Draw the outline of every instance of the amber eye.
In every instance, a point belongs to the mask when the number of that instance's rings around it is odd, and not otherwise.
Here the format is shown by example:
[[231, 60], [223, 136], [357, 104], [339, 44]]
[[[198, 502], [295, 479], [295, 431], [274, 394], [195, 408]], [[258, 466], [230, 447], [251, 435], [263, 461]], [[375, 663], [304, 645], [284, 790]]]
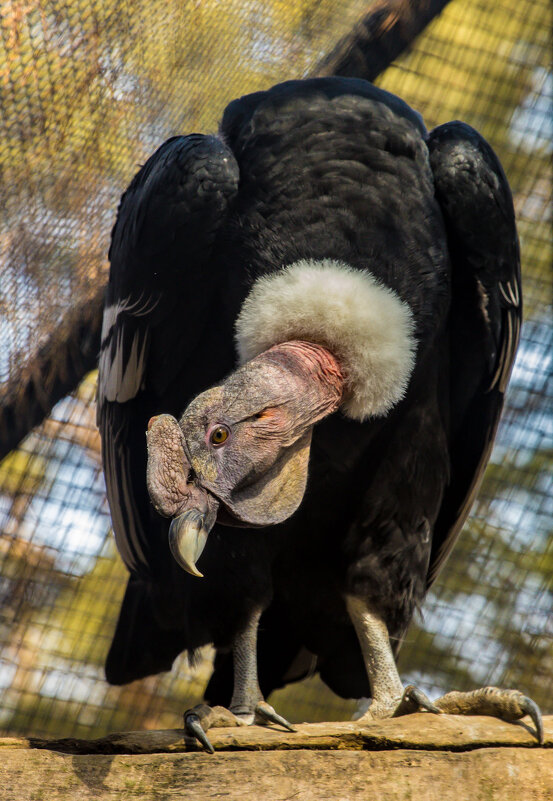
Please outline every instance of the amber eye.
[[215, 428], [211, 433], [210, 440], [213, 445], [220, 445], [224, 443], [227, 439], [229, 435], [229, 431], [227, 427], [220, 425]]

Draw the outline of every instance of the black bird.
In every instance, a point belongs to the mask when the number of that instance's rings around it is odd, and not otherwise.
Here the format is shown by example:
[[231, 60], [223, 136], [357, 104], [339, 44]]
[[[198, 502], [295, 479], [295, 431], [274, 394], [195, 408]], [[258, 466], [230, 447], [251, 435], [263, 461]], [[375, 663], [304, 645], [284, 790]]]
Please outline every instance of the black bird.
[[[384, 717], [418, 709], [485, 712], [512, 720], [531, 712], [541, 737], [539, 710], [519, 692], [491, 690], [445, 696], [433, 705], [414, 688], [403, 689], [394, 660], [409, 623], [450, 552], [474, 498], [491, 449], [518, 340], [521, 317], [519, 250], [510, 190], [496, 155], [475, 129], [456, 121], [427, 132], [420, 116], [398, 98], [362, 80], [335, 77], [288, 82], [234, 101], [225, 110], [218, 135], [175, 136], [160, 147], [140, 170], [121, 199], [110, 250], [111, 270], [103, 326], [98, 403], [107, 488], [117, 546], [131, 574], [106, 668], [107, 681], [118, 684], [171, 668], [175, 656], [212, 642], [219, 652], [207, 699], [228, 704], [235, 715], [250, 723], [256, 713], [287, 725], [263, 700], [273, 688], [300, 676], [312, 658], [327, 685], [341, 696], [371, 698], [366, 717]], [[213, 725], [208, 706], [189, 713], [186, 726], [208, 744], [196, 722]]]

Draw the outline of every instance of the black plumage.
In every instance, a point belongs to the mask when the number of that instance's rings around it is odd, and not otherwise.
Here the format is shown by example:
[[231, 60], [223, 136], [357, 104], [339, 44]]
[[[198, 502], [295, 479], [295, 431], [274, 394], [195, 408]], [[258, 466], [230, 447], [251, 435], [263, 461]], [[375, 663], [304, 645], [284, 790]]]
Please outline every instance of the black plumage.
[[[452, 547], [470, 507], [491, 448], [516, 347], [521, 316], [519, 252], [510, 190], [499, 162], [486, 142], [469, 126], [454, 121], [427, 133], [419, 116], [402, 101], [362, 80], [330, 78], [289, 82], [235, 101], [225, 110], [219, 136], [192, 135], [168, 140], [142, 167], [121, 200], [110, 251], [111, 267], [100, 361], [99, 412], [107, 485], [117, 544], [131, 574], [106, 669], [108, 681], [119, 684], [169, 668], [177, 654], [211, 642], [219, 649], [215, 672], [206, 695], [210, 702], [229, 704], [233, 666], [227, 653], [255, 606], [263, 609], [258, 650], [259, 678], [263, 694], [303, 674], [315, 659], [322, 678], [335, 692], [347, 697], [371, 696], [371, 688], [345, 596], [361, 598], [384, 621], [396, 653], [412, 617]], [[168, 550], [166, 521], [153, 509], [146, 491], [146, 430], [149, 418], [162, 412], [179, 417], [193, 397], [225, 378], [237, 365], [232, 333], [243, 303], [258, 279], [304, 259], [332, 259], [373, 276], [407, 305], [412, 316], [417, 353], [404, 396], [387, 412], [359, 422], [338, 411], [314, 426], [306, 493], [296, 513], [282, 524], [263, 528], [213, 527], [199, 564], [206, 578], [200, 580], [183, 572]]]

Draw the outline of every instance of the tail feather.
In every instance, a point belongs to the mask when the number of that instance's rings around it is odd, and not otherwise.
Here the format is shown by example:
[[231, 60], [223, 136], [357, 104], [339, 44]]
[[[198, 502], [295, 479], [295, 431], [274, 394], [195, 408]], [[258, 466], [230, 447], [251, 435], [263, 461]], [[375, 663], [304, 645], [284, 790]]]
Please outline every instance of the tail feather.
[[155, 610], [148, 584], [144, 581], [131, 576], [127, 586], [114, 636], [106, 661], [105, 670], [106, 679], [111, 684], [120, 685], [171, 669], [174, 660], [186, 648], [184, 629], [163, 628], [156, 617]]

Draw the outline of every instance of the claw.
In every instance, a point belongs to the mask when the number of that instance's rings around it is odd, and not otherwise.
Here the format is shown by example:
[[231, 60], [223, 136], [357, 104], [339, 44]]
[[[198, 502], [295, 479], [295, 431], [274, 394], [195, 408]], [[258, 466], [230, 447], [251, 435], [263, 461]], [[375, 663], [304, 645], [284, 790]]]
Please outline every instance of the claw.
[[280, 725], [289, 731], [294, 732], [296, 731], [288, 721], [277, 713], [276, 712], [271, 705], [263, 701], [256, 705], [255, 711], [260, 717], [269, 722]]
[[441, 714], [441, 710], [433, 703], [430, 700], [420, 689], [413, 685], [408, 685], [405, 689], [401, 700], [399, 704], [393, 712], [392, 717], [397, 717], [413, 713], [421, 709], [434, 714]]
[[209, 753], [213, 754], [215, 750], [209, 740], [200, 722], [200, 718], [196, 713], [184, 713], [184, 726], [186, 733], [199, 741]]
[[540, 745], [544, 745], [544, 732], [541, 712], [538, 706], [533, 700], [526, 696], [523, 696], [520, 700], [520, 705], [521, 709], [525, 714], [529, 715], [535, 726], [537, 739]]
[[409, 685], [405, 690], [405, 694], [419, 707], [433, 714], [441, 714], [441, 710], [430, 700], [422, 690], [413, 685]]

